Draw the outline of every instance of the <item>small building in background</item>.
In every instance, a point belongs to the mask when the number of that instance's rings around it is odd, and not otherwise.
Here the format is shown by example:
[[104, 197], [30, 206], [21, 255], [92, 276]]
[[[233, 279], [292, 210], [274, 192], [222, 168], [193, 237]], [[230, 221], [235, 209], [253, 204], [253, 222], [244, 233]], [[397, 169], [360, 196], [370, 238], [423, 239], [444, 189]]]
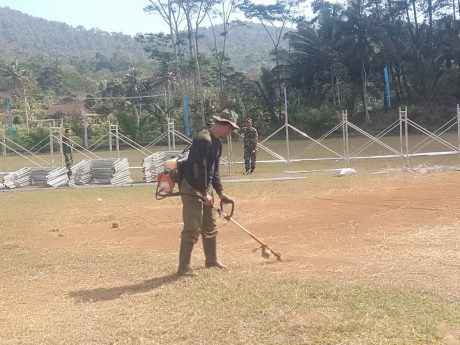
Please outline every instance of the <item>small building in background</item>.
[[[83, 121], [85, 114], [85, 108], [84, 103], [63, 103], [61, 104], [52, 104], [48, 109], [45, 114], [45, 119], [53, 120], [57, 123], [61, 123], [67, 120], [71, 120], [80, 119]], [[97, 114], [87, 112], [86, 115], [88, 124], [95, 123], [99, 123], [105, 116]]]

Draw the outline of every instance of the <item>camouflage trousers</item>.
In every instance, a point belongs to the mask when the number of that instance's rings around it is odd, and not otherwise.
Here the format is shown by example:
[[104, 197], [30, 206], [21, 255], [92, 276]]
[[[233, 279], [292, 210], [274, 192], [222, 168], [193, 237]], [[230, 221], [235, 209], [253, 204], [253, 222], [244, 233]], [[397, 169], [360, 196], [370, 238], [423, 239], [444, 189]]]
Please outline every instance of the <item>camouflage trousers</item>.
[[[180, 192], [186, 194], [193, 194], [191, 195], [181, 195], [182, 203], [183, 204], [182, 213], [184, 225], [181, 234], [181, 239], [196, 244], [200, 234], [206, 238], [211, 238], [216, 237], [218, 232], [217, 229], [215, 212], [213, 212], [213, 208], [209, 206], [205, 206], [201, 200], [200, 201], [201, 194], [187, 182], [185, 178], [183, 178], [180, 184]], [[208, 193], [212, 195], [212, 189], [209, 188]]]
[[69, 176], [69, 179], [72, 174], [72, 172], [71, 168], [73, 164], [73, 155], [70, 153], [64, 153], [65, 166], [66, 166], [68, 178]]
[[255, 170], [256, 164], [256, 152], [254, 148], [245, 146], [244, 149], [244, 158], [245, 170], [248, 172], [252, 172]]

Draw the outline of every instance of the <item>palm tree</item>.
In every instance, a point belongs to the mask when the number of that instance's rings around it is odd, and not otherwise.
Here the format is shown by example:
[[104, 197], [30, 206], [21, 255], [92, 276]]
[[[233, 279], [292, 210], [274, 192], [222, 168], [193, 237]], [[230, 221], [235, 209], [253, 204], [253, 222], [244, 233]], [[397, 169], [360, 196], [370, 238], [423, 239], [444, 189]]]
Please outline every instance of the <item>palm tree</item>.
[[273, 53], [276, 65], [274, 69], [278, 91], [278, 103], [280, 119], [281, 121], [282, 107], [282, 96], [283, 92], [282, 83], [280, 72], [281, 71], [280, 64], [282, 50], [280, 48], [287, 25], [296, 21], [296, 12], [299, 5], [305, 0], [278, 0], [273, 4], [266, 5], [262, 4], [254, 3], [250, 0], [244, 0], [243, 4], [239, 5], [239, 9], [243, 12], [246, 17], [250, 19], [257, 19], [263, 26], [273, 45]]
[[[126, 74], [123, 80], [125, 86], [126, 92], [127, 97], [136, 97], [140, 96], [140, 95], [143, 90], [143, 75], [141, 71], [137, 69], [132, 68], [130, 72]], [[141, 98], [138, 98], [138, 110], [135, 106], [134, 108], [136, 115], [137, 126], [139, 125], [140, 115], [142, 108]]]
[[[325, 2], [314, 3], [313, 9], [316, 16], [308, 23], [299, 24], [297, 31], [289, 35], [292, 49], [291, 59], [296, 66], [291, 73], [291, 83], [296, 86], [302, 89], [308, 89], [312, 95], [310, 102], [315, 100], [320, 104], [332, 96], [333, 103], [336, 108], [341, 108], [341, 98], [340, 83], [346, 77], [342, 60], [342, 53], [336, 49], [337, 42], [340, 37], [339, 26], [343, 11], [343, 7], [337, 4], [333, 4]], [[297, 80], [302, 85], [295, 85]], [[300, 80], [299, 75], [303, 77]]]
[[174, 91], [179, 85], [176, 76], [171, 69], [173, 67], [171, 63], [166, 61], [162, 61], [155, 77], [153, 81], [152, 86], [157, 87], [159, 86], [165, 90], [165, 108], [169, 110], [171, 105], [171, 101], [172, 95]]
[[29, 131], [29, 111], [30, 107], [27, 101], [27, 92], [26, 88], [27, 82], [33, 79], [32, 73], [28, 70], [20, 68], [17, 58], [9, 65], [1, 69], [4, 77], [8, 80], [12, 82], [12, 88], [11, 93], [19, 98], [21, 96], [20, 93], [17, 94], [16, 90], [21, 86], [22, 95], [24, 99], [24, 109], [26, 117], [26, 127]]
[[366, 8], [363, 0], [351, 0], [348, 7], [345, 12], [346, 20], [342, 21], [340, 31], [342, 36], [335, 47], [344, 53], [344, 61], [347, 66], [352, 81], [357, 85], [361, 85], [361, 94], [366, 123], [371, 123], [368, 104], [368, 84], [369, 72], [373, 58], [383, 50], [381, 33], [385, 31], [380, 20], [367, 15]]
[[16, 88], [20, 86], [24, 81], [29, 79], [32, 76], [29, 72], [24, 69], [20, 68], [19, 65], [17, 58], [16, 60], [11, 63], [11, 64], [6, 66], [6, 67], [1, 69], [2, 72], [4, 77], [12, 82], [12, 93], [15, 94], [16, 92]]

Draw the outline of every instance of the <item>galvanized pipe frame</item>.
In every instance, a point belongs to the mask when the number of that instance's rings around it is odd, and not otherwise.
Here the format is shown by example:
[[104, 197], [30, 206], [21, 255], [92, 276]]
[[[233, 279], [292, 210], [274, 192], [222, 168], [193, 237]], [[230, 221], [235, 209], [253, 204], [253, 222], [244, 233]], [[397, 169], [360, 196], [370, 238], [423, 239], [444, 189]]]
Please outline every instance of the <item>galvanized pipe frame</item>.
[[29, 151], [22, 146], [18, 144], [12, 140], [6, 137], [5, 133], [3, 131], [2, 136], [2, 142], [1, 140], [2, 148], [2, 153], [4, 160], [4, 172], [6, 173], [7, 168], [6, 159], [7, 156], [6, 151], [8, 149], [29, 161], [35, 165], [39, 167], [43, 167], [43, 165], [42, 165], [36, 161], [28, 157], [7, 144], [6, 141], [7, 139], [10, 143], [11, 142], [22, 149], [28, 153], [33, 157], [35, 157], [47, 164], [49, 162], [47, 162], [40, 157]]
[[[453, 118], [433, 133], [407, 118], [407, 107], [399, 109], [400, 143], [400, 152], [379, 140], [397, 126], [398, 120], [382, 131], [375, 137], [348, 121], [347, 111], [343, 109], [341, 122], [318, 139], [315, 139], [288, 123], [287, 108], [285, 103], [285, 124], [259, 143], [259, 147], [278, 159], [269, 161], [258, 161], [262, 162], [274, 162], [287, 163], [301, 161], [314, 161], [343, 159], [349, 167], [349, 161], [353, 159], [377, 159], [384, 158], [405, 157], [408, 165], [410, 156], [445, 154], [455, 154], [460, 152], [460, 105], [457, 105], [457, 114], [455, 124]], [[283, 129], [288, 132], [290, 128], [313, 143], [291, 160], [289, 150], [287, 159], [262, 144], [266, 142]], [[112, 139], [114, 132], [117, 146], [117, 155], [119, 155], [119, 143], [120, 139], [144, 154], [153, 153], [147, 147], [155, 141], [144, 147], [129, 138], [118, 132], [118, 125], [110, 125], [108, 134], [110, 143], [109, 148], [112, 153]], [[429, 142], [413, 153], [409, 148], [409, 126], [413, 127], [429, 137]], [[321, 142], [342, 126], [343, 143], [344, 155], [340, 154]], [[370, 140], [350, 155], [349, 148], [349, 127], [370, 139]], [[393, 153], [392, 155], [367, 156], [356, 156], [373, 143], [377, 143]], [[336, 157], [309, 158], [300, 159], [301, 155], [307, 152], [317, 144], [332, 153]], [[57, 139], [61, 149], [61, 160], [63, 165], [62, 140], [62, 127], [50, 127], [50, 140], [52, 164], [54, 163], [53, 139]], [[168, 131], [157, 138], [156, 142], [168, 134], [168, 141], [172, 134], [173, 140], [168, 143], [175, 147], [175, 136], [187, 142], [192, 142], [189, 138], [176, 130], [170, 120], [168, 124]], [[1, 128], [0, 132], [2, 136], [4, 167], [6, 171], [6, 149], [9, 149], [38, 166], [42, 166], [28, 157], [15, 150], [6, 144], [6, 140], [12, 140], [6, 137], [5, 129]], [[452, 150], [448, 152], [433, 152], [417, 153], [433, 140], [435, 140]], [[439, 137], [453, 127], [457, 123], [458, 139], [458, 148]], [[101, 158], [91, 151], [72, 141], [77, 148], [76, 150], [91, 159], [84, 151], [98, 158]], [[231, 163], [243, 163], [241, 162], [234, 162], [231, 158], [233, 150], [229, 147], [229, 155]], [[289, 136], [286, 136], [286, 146], [289, 147]], [[31, 152], [25, 150], [33, 156], [45, 161]], [[97, 142], [103, 139], [106, 135], [100, 138]], [[59, 136], [54, 135], [59, 131]], [[229, 141], [230, 147], [233, 142]], [[449, 123], [450, 126], [444, 129]]]
[[[262, 163], [271, 162], [269, 163], [277, 162], [286, 163], [302, 161], [316, 161], [344, 159], [348, 168], [350, 160], [359, 159], [375, 159], [398, 158], [406, 158], [407, 165], [409, 165], [409, 157], [414, 156], [455, 154], [460, 153], [460, 105], [457, 105], [457, 114], [455, 123], [450, 124], [454, 119], [449, 120], [446, 124], [442, 125], [435, 133], [433, 133], [407, 118], [407, 106], [403, 110], [399, 107], [399, 119], [394, 122], [375, 136], [370, 134], [352, 123], [348, 121], [347, 111], [343, 109], [341, 122], [318, 139], [316, 140], [288, 123], [286, 109], [285, 124], [279, 128], [259, 143], [259, 147], [265, 143], [278, 133], [284, 129], [288, 130], [290, 128], [312, 142], [307, 148], [295, 156], [294, 159], [288, 159], [265, 161], [258, 161]], [[429, 137], [429, 142], [414, 153], [410, 153], [409, 146], [409, 127], [410, 125]], [[344, 155], [341, 155], [320, 142], [341, 127], [342, 129]], [[349, 152], [349, 128], [350, 128], [370, 139], [370, 140], [356, 150], [351, 155]], [[316, 145], [319, 145], [338, 157], [332, 157], [301, 159], [300, 156], [308, 151]], [[386, 144], [380, 139], [393, 130], [398, 127], [398, 123], [400, 128], [400, 151]], [[384, 155], [360, 156], [356, 156], [375, 142], [376, 143], [393, 153]], [[434, 152], [416, 153], [419, 151], [434, 139], [452, 150], [448, 152]], [[457, 124], [458, 138], [458, 148], [440, 137], [443, 134]], [[289, 137], [286, 135], [286, 144], [289, 148]], [[275, 155], [281, 156], [274, 152]], [[242, 162], [233, 162], [236, 163], [244, 163]], [[443, 131], [438, 133], [441, 129]]]
[[[69, 139], [70, 143], [74, 144], [73, 145], [73, 151], [75, 151], [81, 154], [87, 158], [90, 159], [102, 159], [102, 158], [90, 150], [87, 149], [71, 139]], [[63, 157], [62, 144], [62, 135], [58, 136], [52, 135], [51, 140], [56, 139], [60, 144], [61, 150], [61, 154]], [[64, 161], [62, 164], [64, 165]]]
[[[457, 125], [457, 116], [453, 117], [453, 118], [433, 132], [433, 134], [437, 136], [441, 136], [452, 128]], [[412, 152], [415, 153], [419, 152], [421, 150], [435, 140], [435, 139], [428, 136], [418, 143], [413, 147], [412, 148]]]
[[458, 137], [458, 147], [460, 150], [460, 104], [457, 104], [457, 123], [458, 129], [457, 127]]
[[[30, 147], [30, 151], [32, 151], [42, 143], [46, 140], [50, 139], [48, 137], [48, 136], [44, 138], [37, 143], [31, 148]], [[46, 146], [44, 145], [40, 147], [34, 152], [36, 154], [38, 152], [44, 147]], [[50, 143], [45, 144], [47, 145]]]
[[3, 170], [6, 174], [7, 167], [6, 160], [6, 138], [5, 129], [3, 125], [1, 129], [0, 128], [1, 138], [2, 148], [3, 166]]
[[347, 110], [342, 110], [342, 120], [343, 128], [342, 126], [343, 136], [344, 156], [346, 163], [346, 167], [349, 168], [349, 162], [350, 158], [349, 153], [349, 146], [348, 127], [349, 126], [348, 119], [348, 115]]
[[49, 129], [50, 146], [51, 160], [51, 165], [54, 166], [54, 138], [57, 139], [58, 143], [59, 143], [61, 160], [61, 165], [65, 165], [64, 161], [63, 144], [62, 140], [63, 132], [63, 128], [61, 127], [56, 127], [50, 126]]
[[453, 145], [439, 136], [435, 135], [434, 134], [423, 127], [419, 125], [413, 121], [409, 119], [407, 119], [408, 125], [410, 125], [424, 134], [437, 141], [445, 146], [454, 150], [454, 151], [458, 151], [457, 147]]
[[[324, 134], [319, 138], [316, 140], [318, 143], [328, 137], [338, 129], [341, 127], [343, 122], [341, 120], [341, 122]], [[300, 157], [311, 149], [318, 144], [315, 142], [312, 143], [302, 151], [297, 154], [294, 158], [296, 159]]]
[[[168, 130], [168, 147], [169, 151], [175, 151], [175, 129], [174, 121], [170, 121], [168, 118], [168, 124], [167, 122]], [[172, 142], [172, 146], [171, 148], [171, 144]]]
[[12, 147], [5, 144], [3, 146], [6, 148], [10, 149], [12, 151], [22, 157], [29, 161], [35, 165], [39, 167], [43, 167], [42, 165], [33, 160], [19, 152], [12, 148]]
[[[399, 126], [399, 120], [396, 120], [396, 121], [380, 132], [375, 136], [378, 140], [379, 139], [383, 137], [387, 134], [394, 129]], [[356, 156], [372, 145], [374, 142], [370, 140], [355, 150], [351, 155], [354, 157]]]
[[[443, 137], [439, 136], [446, 132], [442, 131], [439, 135], [430, 131], [413, 121], [408, 119], [407, 112], [407, 107], [405, 107], [403, 111], [402, 108], [399, 108], [401, 127], [402, 129], [402, 123], [404, 123], [404, 132], [405, 146], [401, 151], [405, 151], [404, 155], [408, 158], [412, 156], [431, 155], [435, 155], [436, 153], [443, 154], [456, 154], [460, 153], [460, 145], [457, 147], [442, 138]], [[434, 140], [452, 150], [447, 152], [433, 152], [415, 153], [411, 153], [409, 146], [409, 138], [408, 129], [410, 125], [413, 128], [426, 135], [431, 139], [430, 142]], [[458, 140], [460, 144], [460, 116], [459, 105], [457, 105], [457, 119], [456, 123], [458, 128]], [[453, 120], [449, 120], [447, 123], [439, 128], [443, 128]], [[453, 127], [452, 124], [449, 128]]]
[[112, 147], [113, 145], [112, 140], [113, 132], [115, 132], [116, 143], [117, 157], [119, 157], [119, 142], [118, 129], [118, 125], [115, 125], [109, 124], [109, 147], [110, 157], [112, 157]]
[[154, 146], [155, 145], [165, 137], [168, 133], [169, 132], [164, 132], [161, 134], [156, 138], [144, 147], [146, 147], [148, 149]]
[[[105, 141], [103, 141], [101, 140], [105, 139], [109, 134], [107, 133], [87, 147], [88, 150], [94, 150], [101, 146]], [[96, 144], [100, 142], [101, 141], [103, 143], [96, 146]]]
[[[272, 150], [260, 143], [258, 143], [258, 148], [260, 148], [266, 152], [273, 156], [279, 160], [283, 161], [283, 162], [287, 163], [286, 159], [282, 156], [278, 154]], [[239, 136], [241, 137], [245, 137], [242, 134], [238, 133], [235, 134]]]
[[[117, 131], [117, 135], [118, 141], [120, 140], [127, 144], [134, 149], [138, 151], [147, 156], [154, 153], [154, 152], [151, 151], [147, 149], [133, 140], [121, 133]], [[117, 147], [118, 157], [119, 155], [119, 143]]]

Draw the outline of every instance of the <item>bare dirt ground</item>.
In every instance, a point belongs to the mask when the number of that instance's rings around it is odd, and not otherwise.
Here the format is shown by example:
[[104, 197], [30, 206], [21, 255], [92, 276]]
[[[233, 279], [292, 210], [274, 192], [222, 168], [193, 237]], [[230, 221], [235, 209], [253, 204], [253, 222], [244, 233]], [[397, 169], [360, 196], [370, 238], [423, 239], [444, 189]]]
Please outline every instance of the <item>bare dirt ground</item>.
[[[181, 225], [181, 204], [178, 197], [155, 202], [151, 187], [109, 189], [75, 189], [6, 193], [0, 195], [4, 212], [0, 220], [0, 279], [0, 328], [7, 332], [0, 336], [0, 342], [7, 344], [67, 344], [74, 343], [97, 344], [140, 344], [145, 342], [129, 339], [143, 336], [149, 339], [159, 332], [169, 340], [150, 343], [182, 343], [174, 337], [178, 321], [183, 328], [180, 309], [166, 322], [150, 325], [151, 319], [157, 319], [156, 308], [169, 310], [171, 301], [165, 297], [180, 289], [169, 288], [168, 284], [180, 286], [186, 291], [194, 288], [192, 283], [176, 281], [173, 274], [176, 269]], [[313, 281], [326, 281], [328, 286], [349, 282], [359, 286], [382, 286], [383, 290], [395, 287], [405, 291], [417, 290], [442, 297], [454, 305], [460, 296], [460, 172], [425, 174], [406, 174], [385, 176], [357, 175], [343, 178], [308, 175], [307, 179], [293, 182], [238, 184], [226, 184], [227, 192], [235, 198], [236, 206], [234, 218], [284, 257], [280, 264], [273, 257], [266, 260], [253, 251], [257, 244], [237, 227], [223, 219], [219, 219], [219, 255], [231, 273], [247, 270], [282, 279], [294, 276]], [[439, 343], [421, 340], [420, 344], [433, 343], [458, 344], [460, 337], [458, 327], [440, 324], [438, 332]], [[193, 264], [201, 274], [225, 284], [220, 272], [209, 273], [202, 269], [204, 262], [201, 246], [197, 246], [193, 256]], [[245, 338], [239, 342], [230, 340], [225, 343], [251, 343]], [[187, 343], [204, 343], [193, 338]], [[406, 322], [403, 317], [394, 322]]]
[[[246, 197], [236, 191], [237, 203], [234, 218], [274, 249], [282, 253], [284, 261], [278, 264], [273, 260], [264, 261], [259, 254], [251, 252], [258, 244], [232, 224], [220, 219], [219, 251], [222, 258], [231, 268], [232, 263], [260, 265], [265, 269], [281, 272], [286, 271], [317, 278], [348, 280], [366, 280], [390, 282], [458, 296], [460, 289], [460, 173], [443, 173], [439, 174], [384, 177], [384, 181], [370, 187], [351, 184], [349, 188], [332, 189], [310, 193], [303, 191], [276, 196], [257, 191], [257, 185]], [[46, 240], [39, 245], [52, 246], [55, 241], [61, 246], [80, 247], [95, 245], [119, 247], [129, 251], [156, 251], [170, 254], [174, 259], [177, 254], [181, 224], [179, 198], [170, 199], [146, 205], [128, 205], [110, 210], [101, 205], [104, 200], [92, 207], [74, 210], [69, 220], [65, 221], [65, 236]], [[194, 265], [202, 266], [201, 245], [194, 252]], [[119, 228], [112, 228], [112, 222], [118, 222]]]

